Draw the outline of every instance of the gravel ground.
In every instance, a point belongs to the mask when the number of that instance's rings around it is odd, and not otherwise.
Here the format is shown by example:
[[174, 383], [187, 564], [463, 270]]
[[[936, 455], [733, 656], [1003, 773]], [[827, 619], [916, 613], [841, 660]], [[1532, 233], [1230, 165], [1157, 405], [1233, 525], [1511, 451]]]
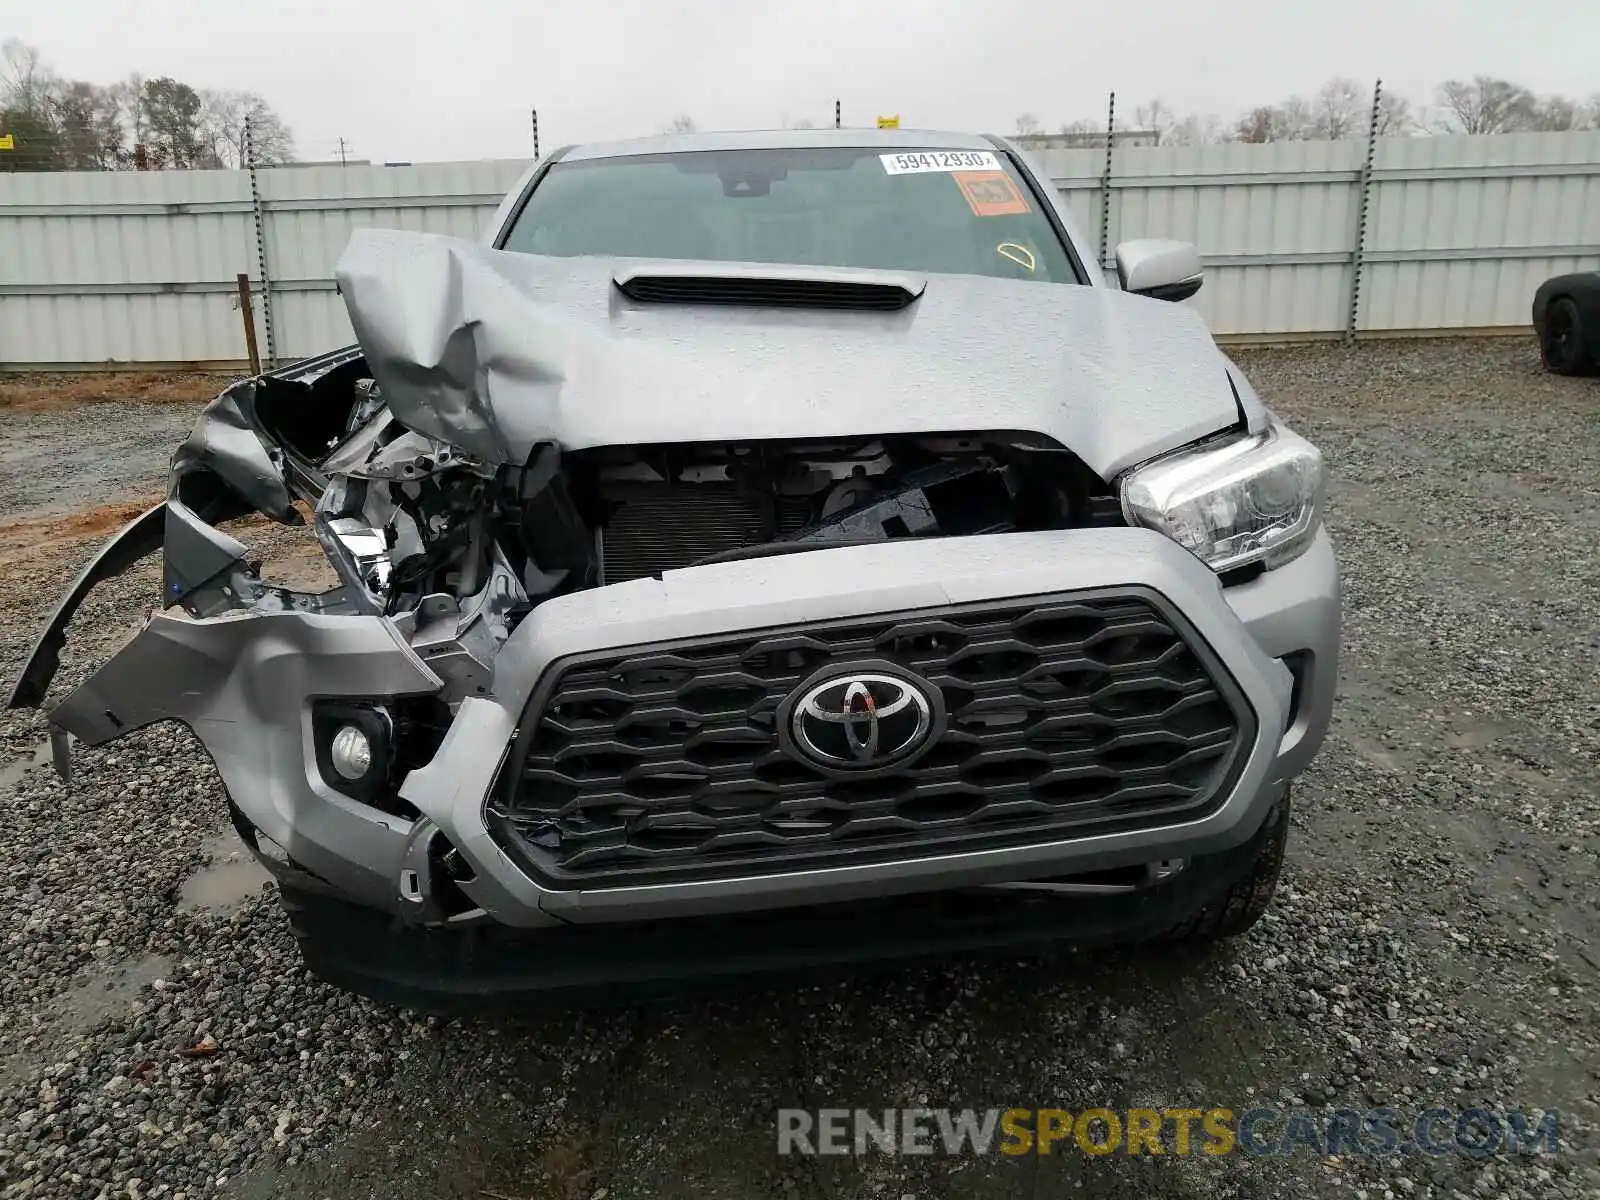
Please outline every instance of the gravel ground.
[[[67, 512], [112, 501], [160, 494], [170, 454], [188, 434], [199, 406], [177, 403], [107, 402], [33, 411], [0, 407], [0, 511], [9, 519]], [[216, 391], [227, 383], [219, 379]]]
[[[441, 1022], [383, 1010], [307, 979], [274, 902], [228, 853], [217, 781], [198, 744], [177, 729], [148, 730], [78, 759], [71, 789], [35, 761], [42, 729], [34, 713], [0, 718], [0, 1035], [0, 1197], [211, 1196], [359, 1198], [749, 1196], [1517, 1197], [1600, 1196], [1600, 911], [1600, 383], [1543, 376], [1531, 344], [1494, 340], [1280, 350], [1238, 355], [1267, 400], [1323, 448], [1333, 466], [1330, 517], [1347, 579], [1346, 653], [1337, 723], [1299, 792], [1286, 876], [1275, 909], [1253, 933], [1201, 961], [1137, 954], [955, 964], [781, 989], [741, 989], [658, 1006], [542, 1012], [518, 1022]], [[1227, 1106], [1300, 1102], [1339, 1106], [1557, 1108], [1568, 1145], [1557, 1157], [1242, 1160], [1111, 1157], [780, 1159], [773, 1152], [777, 1106]], [[10, 679], [50, 599], [95, 543], [42, 541], [0, 563], [0, 678]], [[80, 617], [59, 690], [136, 623], [156, 585], [149, 565], [101, 588]], [[113, 434], [104, 405], [90, 418], [123, 481], [154, 479], [182, 427]], [[41, 424], [33, 452], [110, 485], [101, 451], [63, 451], [61, 435]], [[255, 525], [240, 536], [281, 556], [298, 534]], [[3, 492], [44, 494], [8, 465]]]

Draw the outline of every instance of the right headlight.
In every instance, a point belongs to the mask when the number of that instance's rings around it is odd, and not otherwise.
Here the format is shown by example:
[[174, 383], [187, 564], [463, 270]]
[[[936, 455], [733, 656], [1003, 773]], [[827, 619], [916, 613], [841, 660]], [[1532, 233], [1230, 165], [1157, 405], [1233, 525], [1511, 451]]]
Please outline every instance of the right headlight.
[[1319, 524], [1324, 497], [1324, 474], [1321, 454], [1313, 445], [1286, 429], [1274, 426], [1259, 434], [1185, 449], [1129, 471], [1121, 480], [1121, 504], [1128, 522], [1164, 533], [1219, 573], [1257, 563], [1268, 569], [1292, 560], [1308, 547]]

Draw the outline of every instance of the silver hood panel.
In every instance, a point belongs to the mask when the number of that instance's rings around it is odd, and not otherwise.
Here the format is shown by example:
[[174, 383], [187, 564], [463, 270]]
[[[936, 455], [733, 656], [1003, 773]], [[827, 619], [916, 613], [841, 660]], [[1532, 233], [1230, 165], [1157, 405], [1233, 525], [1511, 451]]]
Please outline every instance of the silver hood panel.
[[[1195, 310], [1102, 288], [946, 275], [929, 275], [922, 297], [899, 311], [820, 310], [634, 302], [613, 286], [616, 273], [648, 269], [638, 260], [549, 258], [496, 250], [454, 238], [386, 230], [355, 232], [335, 271], [357, 336], [394, 415], [408, 426], [490, 462], [523, 463], [537, 442], [552, 441], [567, 449], [616, 444], [808, 438], [970, 430], [1015, 430], [1047, 435], [1077, 453], [1101, 478], [1239, 421], [1224, 359]], [[784, 277], [785, 267], [734, 267]]]

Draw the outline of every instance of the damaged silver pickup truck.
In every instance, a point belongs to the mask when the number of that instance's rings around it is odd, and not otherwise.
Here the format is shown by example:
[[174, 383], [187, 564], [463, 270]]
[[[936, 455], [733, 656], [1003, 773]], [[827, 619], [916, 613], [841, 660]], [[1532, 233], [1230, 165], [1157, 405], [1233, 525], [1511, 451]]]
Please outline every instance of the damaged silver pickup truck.
[[[1291, 781], [1315, 754], [1331, 715], [1339, 635], [1339, 579], [1322, 517], [1322, 458], [1266, 409], [1184, 300], [1201, 285], [1199, 257], [1182, 243], [1134, 242], [1118, 248], [1119, 289], [1108, 285], [1046, 180], [1002, 139], [884, 130], [692, 136], [561, 150], [531, 169], [502, 205], [487, 244], [382, 230], [357, 233], [335, 271], [359, 345], [232, 385], [207, 407], [173, 458], [168, 498], [109, 543], [62, 599], [12, 694], [12, 707], [43, 704], [73, 612], [96, 583], [160, 549], [163, 597], [144, 629], [50, 711], [58, 762], [158, 720], [184, 722], [212, 756], [238, 832], [274, 874], [312, 970], [382, 1000], [436, 1009], [509, 1003], [533, 992], [980, 947], [1222, 937], [1248, 929], [1269, 903], [1285, 847]], [[342, 585], [313, 595], [275, 585], [223, 524], [250, 511], [301, 524], [297, 501], [314, 506], [313, 530]]]

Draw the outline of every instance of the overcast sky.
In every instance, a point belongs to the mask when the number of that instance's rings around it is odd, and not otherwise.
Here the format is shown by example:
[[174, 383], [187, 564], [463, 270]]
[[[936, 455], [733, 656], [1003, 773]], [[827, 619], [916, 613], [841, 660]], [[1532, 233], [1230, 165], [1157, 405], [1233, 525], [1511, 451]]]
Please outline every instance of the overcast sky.
[[907, 126], [1011, 132], [1019, 113], [1034, 113], [1048, 129], [1071, 119], [1103, 117], [1107, 90], [1117, 89], [1119, 109], [1159, 96], [1176, 109], [1232, 115], [1252, 104], [1313, 91], [1331, 75], [1375, 78], [1421, 102], [1440, 79], [1488, 72], [1538, 90], [1587, 96], [1600, 90], [1600, 0], [1145, 0], [1091, 5], [1042, 0], [552, 0], [13, 0], [0, 30], [37, 46], [58, 73], [105, 83], [139, 70], [147, 77], [170, 75], [197, 86], [262, 92], [291, 125], [301, 159], [332, 158], [341, 135], [356, 156], [377, 161], [521, 157], [529, 152], [528, 109], [538, 107], [542, 145], [656, 133], [681, 112], [705, 129], [771, 127], [801, 118], [831, 124], [835, 96], [842, 100], [845, 124], [871, 124], [879, 113], [899, 113]]

